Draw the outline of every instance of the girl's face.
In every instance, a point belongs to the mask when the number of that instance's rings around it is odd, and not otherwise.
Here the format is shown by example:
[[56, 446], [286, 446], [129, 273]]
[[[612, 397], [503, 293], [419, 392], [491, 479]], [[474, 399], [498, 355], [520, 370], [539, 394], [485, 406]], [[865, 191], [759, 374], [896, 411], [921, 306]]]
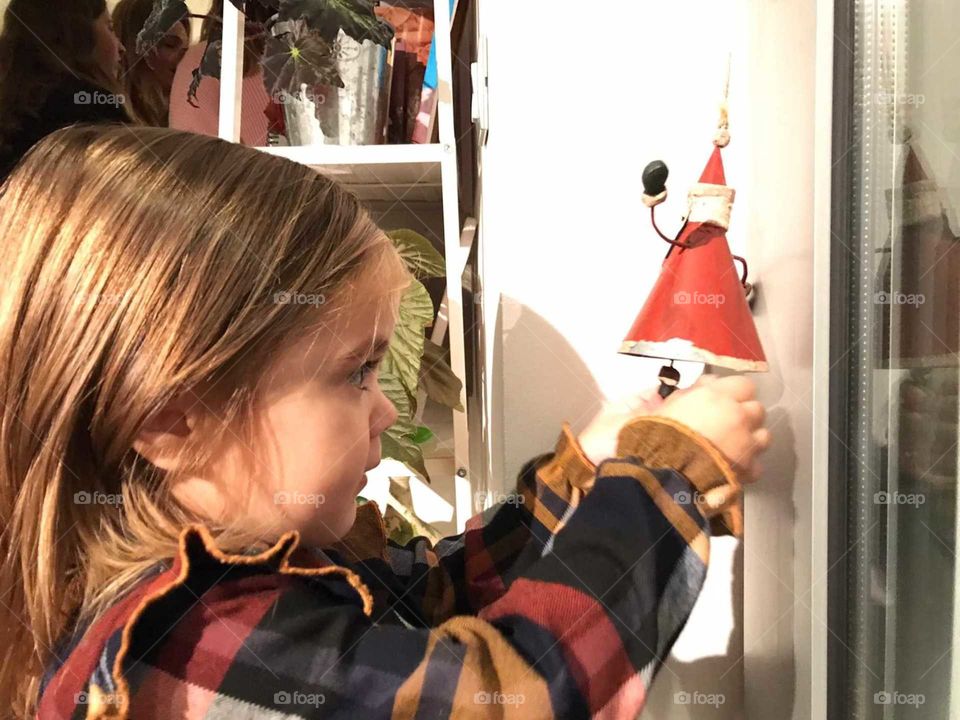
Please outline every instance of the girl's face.
[[165, 34], [157, 47], [146, 56], [145, 61], [157, 78], [164, 90], [168, 92], [172, 87], [177, 67], [188, 49], [189, 39], [187, 30], [182, 23], [178, 23]]
[[[366, 483], [365, 473], [380, 464], [380, 435], [397, 420], [397, 411], [378, 386], [377, 370], [396, 323], [386, 300], [360, 301], [348, 305], [324, 327], [281, 351], [265, 375], [257, 447], [244, 447], [239, 438], [230, 437], [207, 478], [183, 480], [174, 490], [178, 498], [205, 514], [223, 517], [230, 505], [223, 502], [223, 492], [246, 508], [242, 512], [265, 532], [299, 530], [303, 543], [318, 546], [330, 544], [344, 535], [355, 522], [356, 498]], [[359, 287], [353, 297], [367, 298], [378, 293]]]
[[93, 29], [95, 41], [94, 58], [97, 64], [108, 77], [117, 78], [119, 74], [121, 55], [124, 51], [122, 44], [114, 33], [110, 14], [106, 9], [93, 24]]

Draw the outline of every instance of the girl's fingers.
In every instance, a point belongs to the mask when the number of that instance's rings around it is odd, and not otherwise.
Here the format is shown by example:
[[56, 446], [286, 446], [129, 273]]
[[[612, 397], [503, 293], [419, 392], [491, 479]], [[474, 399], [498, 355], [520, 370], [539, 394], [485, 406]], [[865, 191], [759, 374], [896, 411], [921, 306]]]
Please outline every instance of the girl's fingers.
[[733, 375], [720, 378], [714, 382], [712, 387], [717, 391], [722, 392], [734, 399], [740, 402], [746, 402], [754, 399], [756, 393], [755, 384], [749, 378], [738, 375]]
[[770, 441], [770, 435], [768, 430], [763, 428], [743, 435], [739, 449], [735, 456], [728, 457], [739, 476], [754, 477], [758, 476], [753, 469], [757, 462], [758, 455], [766, 450]]
[[759, 453], [762, 452], [769, 448], [771, 440], [771, 432], [766, 428], [761, 427], [757, 430], [753, 431], [753, 442]]
[[766, 410], [761, 402], [754, 400], [750, 400], [741, 403], [740, 407], [747, 419], [751, 427], [756, 428], [762, 427], [766, 417]]

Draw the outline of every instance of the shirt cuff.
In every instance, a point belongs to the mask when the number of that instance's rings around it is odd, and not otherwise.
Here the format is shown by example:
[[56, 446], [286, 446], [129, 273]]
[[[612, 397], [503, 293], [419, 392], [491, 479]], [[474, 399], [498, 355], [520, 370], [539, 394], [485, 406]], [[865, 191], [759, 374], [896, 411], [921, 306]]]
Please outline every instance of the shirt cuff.
[[552, 456], [538, 471], [541, 478], [551, 489], [562, 497], [569, 498], [573, 487], [587, 493], [595, 482], [596, 467], [587, 457], [572, 430], [568, 422], [564, 422]]
[[697, 495], [697, 506], [710, 522], [713, 534], [729, 534], [738, 537], [742, 536], [743, 523], [741, 502], [742, 486], [732, 465], [711, 442], [685, 425], [668, 418], [653, 416], [644, 416], [632, 420], [623, 427], [618, 437], [617, 455], [621, 457], [635, 456], [645, 465], [652, 468], [671, 468], [683, 474], [695, 488]]

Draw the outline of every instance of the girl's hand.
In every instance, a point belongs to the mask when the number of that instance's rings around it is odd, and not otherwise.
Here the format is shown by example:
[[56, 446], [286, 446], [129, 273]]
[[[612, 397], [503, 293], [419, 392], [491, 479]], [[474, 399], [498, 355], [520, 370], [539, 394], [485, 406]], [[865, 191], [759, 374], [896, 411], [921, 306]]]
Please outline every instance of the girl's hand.
[[676, 420], [703, 436], [725, 455], [743, 481], [755, 480], [762, 471], [756, 457], [770, 445], [770, 431], [764, 428], [765, 410], [762, 404], [755, 400], [755, 387], [753, 382], [744, 376], [730, 376], [721, 378], [703, 376], [688, 389], [675, 391], [653, 414]]
[[578, 437], [579, 444], [590, 461], [596, 466], [606, 459], [615, 457], [619, 432], [626, 423], [639, 416], [653, 415], [664, 402], [655, 388], [617, 402], [605, 402], [603, 409], [597, 413], [591, 422]]
[[598, 465], [604, 460], [616, 456], [617, 441], [620, 430], [626, 423], [639, 416], [658, 415], [676, 420], [705, 437], [728, 458], [744, 482], [756, 479], [761, 471], [756, 457], [769, 446], [770, 432], [763, 426], [765, 415], [764, 407], [755, 400], [755, 388], [752, 381], [742, 376], [717, 377], [704, 375], [688, 389], [675, 391], [664, 401], [654, 389], [619, 402], [606, 404], [578, 438], [581, 448], [594, 465]]

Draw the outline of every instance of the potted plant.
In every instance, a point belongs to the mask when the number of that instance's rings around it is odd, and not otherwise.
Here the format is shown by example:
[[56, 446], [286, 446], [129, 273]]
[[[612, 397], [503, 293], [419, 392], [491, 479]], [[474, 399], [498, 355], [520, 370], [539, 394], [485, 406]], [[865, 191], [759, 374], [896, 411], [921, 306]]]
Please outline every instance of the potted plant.
[[[397, 422], [381, 436], [382, 456], [397, 460], [430, 482], [424, 458], [423, 447], [434, 437], [430, 429], [416, 422], [420, 390], [425, 391], [426, 398], [454, 410], [464, 410], [459, 400], [462, 384], [451, 369], [441, 348], [425, 337], [425, 329], [434, 322], [433, 302], [421, 280], [445, 276], [444, 258], [425, 237], [411, 230], [395, 230], [388, 233], [414, 277], [401, 299], [398, 320], [387, 352], [380, 367], [379, 380], [382, 390], [396, 407], [399, 415]], [[424, 535], [434, 540], [440, 538], [440, 533], [416, 516], [412, 506], [408, 477], [391, 478], [391, 493], [385, 518], [391, 538], [401, 543], [414, 535]]]
[[414, 423], [418, 408], [418, 396], [422, 387], [428, 399], [454, 410], [463, 410], [459, 397], [462, 384], [450, 367], [442, 349], [425, 337], [425, 329], [434, 322], [433, 303], [421, 280], [445, 276], [444, 258], [425, 237], [411, 230], [395, 230], [388, 233], [414, 277], [401, 300], [397, 324], [379, 373], [381, 388], [398, 410], [399, 420], [382, 437], [383, 455], [399, 460], [429, 479], [423, 459], [422, 446], [433, 437], [428, 429]]
[[[260, 62], [266, 89], [271, 98], [283, 105], [289, 133], [295, 142], [351, 144], [377, 143], [382, 137], [386, 118], [386, 104], [389, 85], [386, 56], [394, 35], [393, 27], [376, 15], [374, 0], [230, 0], [241, 12], [255, 4], [274, 13], [264, 25], [247, 24], [246, 37], [266, 36], [265, 50]], [[137, 52], [141, 53], [156, 45], [168, 29], [185, 17], [207, 18], [190, 12], [184, 0], [155, 0], [154, 7], [137, 39]], [[209, 43], [198, 68], [194, 70], [189, 95], [191, 103], [195, 101], [196, 91], [204, 77], [220, 77], [222, 39]]]

